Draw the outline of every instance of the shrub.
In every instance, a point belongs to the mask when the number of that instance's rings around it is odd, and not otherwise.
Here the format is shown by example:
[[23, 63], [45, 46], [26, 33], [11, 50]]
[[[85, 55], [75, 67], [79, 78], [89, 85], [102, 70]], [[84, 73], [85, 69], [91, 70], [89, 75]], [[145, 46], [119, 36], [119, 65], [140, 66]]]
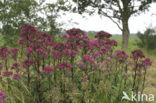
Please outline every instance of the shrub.
[[121, 101], [122, 91], [130, 92], [131, 89], [137, 93], [140, 91], [143, 92], [145, 84], [147, 68], [152, 65], [151, 59], [146, 58], [141, 50], [133, 50], [130, 56], [123, 51], [119, 50], [114, 51], [114, 47], [117, 46], [117, 42], [113, 40], [110, 40], [111, 35], [102, 31], [96, 34], [95, 37], [98, 39], [91, 40], [85, 34], [82, 30], [76, 28], [68, 30], [65, 34], [61, 36], [59, 41], [57, 41], [50, 36], [49, 34], [45, 33], [40, 33], [36, 28], [28, 24], [26, 24], [21, 27], [21, 33], [19, 43], [20, 44], [19, 48], [12, 48], [4, 47], [0, 48], [0, 59], [1, 57], [0, 67], [1, 81], [0, 86], [7, 94], [7, 95], [11, 97], [11, 102], [14, 103], [101, 103], [117, 103], [121, 102], [125, 103], [125, 101]]
[[150, 49], [150, 50], [152, 49], [156, 49], [156, 31], [153, 29], [148, 28], [144, 33], [142, 33], [138, 32], [137, 35], [140, 40], [138, 43], [138, 47], [139, 46], [143, 48]]

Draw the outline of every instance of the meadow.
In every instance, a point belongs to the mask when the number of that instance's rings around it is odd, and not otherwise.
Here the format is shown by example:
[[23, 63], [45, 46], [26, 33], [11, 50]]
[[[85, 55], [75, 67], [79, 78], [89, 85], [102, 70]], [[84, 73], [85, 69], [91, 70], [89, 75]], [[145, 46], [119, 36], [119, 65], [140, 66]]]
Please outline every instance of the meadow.
[[[121, 100], [123, 91], [127, 92], [129, 94], [132, 90], [136, 93], [143, 93], [152, 94], [156, 95], [156, 61], [154, 51], [147, 51], [146, 49], [138, 48], [137, 44], [138, 38], [135, 36], [130, 36], [128, 51], [121, 51], [121, 36], [113, 36], [103, 31], [98, 32], [94, 36], [92, 35], [87, 36], [82, 30], [74, 28], [66, 31], [65, 35], [53, 37], [46, 33], [40, 33], [36, 28], [28, 24], [22, 25], [19, 43], [17, 48], [5, 47], [1, 47], [0, 52], [1, 61], [0, 64], [0, 70], [2, 70], [0, 78], [1, 81], [0, 86], [0, 103], [4, 103], [8, 101], [8, 103], [132, 103], [132, 101]], [[2, 37], [0, 37], [1, 41], [0, 46], [4, 45], [3, 44]], [[143, 101], [138, 103], [144, 103]]]
[[[129, 41], [129, 46], [127, 52], [127, 53], [131, 53], [129, 52], [135, 49], [139, 49], [138, 48], [142, 50], [145, 54], [145, 55], [151, 59], [153, 63], [151, 68], [148, 70], [147, 75], [147, 82], [146, 80], [147, 84], [145, 90], [144, 90], [147, 94], [152, 93], [156, 96], [156, 50], [150, 50], [152, 51], [147, 50], [144, 48], [139, 48], [137, 45], [137, 43], [139, 40], [136, 35], [131, 35]], [[116, 40], [119, 44], [119, 46], [115, 49], [121, 49], [122, 37], [123, 36], [113, 36], [112, 39]], [[155, 103], [154, 101], [153, 103]]]

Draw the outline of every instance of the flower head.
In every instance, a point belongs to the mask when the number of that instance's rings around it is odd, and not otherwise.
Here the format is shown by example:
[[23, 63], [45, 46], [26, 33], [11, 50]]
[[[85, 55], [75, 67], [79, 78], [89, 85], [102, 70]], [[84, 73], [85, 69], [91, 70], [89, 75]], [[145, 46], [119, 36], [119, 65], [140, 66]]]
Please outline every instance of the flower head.
[[46, 66], [44, 69], [43, 73], [46, 74], [52, 74], [52, 73], [54, 70], [55, 69], [49, 66]]
[[132, 57], [135, 61], [136, 60], [140, 58], [144, 58], [145, 57], [142, 51], [138, 49], [136, 50], [135, 50], [131, 52], [132, 54], [131, 59]]
[[6, 97], [6, 96], [5, 92], [0, 92], [0, 97]]
[[0, 48], [0, 57], [3, 59], [5, 59], [8, 55], [10, 52], [9, 48], [5, 47], [1, 47], [3, 48]]
[[13, 80], [19, 80], [21, 77], [21, 75], [19, 74], [14, 74], [13, 76]]
[[33, 64], [33, 61], [31, 60], [25, 60], [22, 64], [23, 68], [27, 68], [26, 69]]
[[7, 103], [5, 102], [6, 94], [4, 92], [0, 92], [0, 103]]
[[147, 66], [151, 66], [152, 65], [152, 61], [148, 58], [144, 58], [146, 59], [142, 60], [143, 65]]
[[12, 64], [14, 65], [11, 66], [11, 69], [18, 69], [20, 65], [20, 64], [16, 62]]
[[84, 61], [86, 61], [90, 63], [94, 63], [93, 56], [91, 55], [84, 55], [83, 59], [84, 57]]
[[56, 66], [60, 69], [63, 69], [70, 68], [71, 70], [72, 66], [72, 65], [65, 62], [63, 63], [61, 63]]
[[106, 32], [102, 31], [98, 32], [95, 36], [95, 38], [102, 39], [106, 38], [110, 38], [112, 35]]
[[7, 77], [13, 74], [13, 72], [6, 70], [7, 71], [3, 71], [3, 76], [6, 76]]
[[12, 50], [11, 50], [13, 58], [16, 58], [18, 52], [18, 48], [12, 48]]
[[125, 52], [120, 50], [116, 50], [114, 57], [116, 59], [120, 61], [121, 62], [125, 62], [127, 60], [128, 56]]
[[27, 53], [28, 55], [32, 53], [33, 51], [33, 47], [31, 46], [27, 48]]
[[86, 33], [81, 30], [76, 28], [72, 28], [72, 29], [66, 31], [69, 35], [73, 35], [74, 36], [78, 34], [84, 35]]

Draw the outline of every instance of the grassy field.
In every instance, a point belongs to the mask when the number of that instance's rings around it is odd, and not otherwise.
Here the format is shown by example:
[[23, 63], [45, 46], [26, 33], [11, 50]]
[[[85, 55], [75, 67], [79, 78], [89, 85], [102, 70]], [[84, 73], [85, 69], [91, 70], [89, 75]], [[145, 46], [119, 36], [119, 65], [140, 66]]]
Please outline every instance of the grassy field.
[[[145, 93], [150, 94], [154, 94], [156, 97], [156, 50], [150, 51], [148, 51], [144, 49], [138, 47], [137, 44], [137, 42], [140, 40], [136, 37], [138, 36], [130, 36], [129, 45], [127, 52], [127, 53], [131, 53], [129, 52], [135, 49], [139, 49], [138, 48], [142, 50], [146, 56], [150, 58], [151, 59], [153, 63], [152, 67], [148, 69], [147, 77], [146, 80], [147, 80], [146, 83], [146, 87], [144, 91]], [[112, 39], [116, 40], [118, 43], [118, 47], [115, 49], [121, 49], [122, 37], [120, 36], [113, 36]], [[154, 103], [156, 103], [155, 101]]]

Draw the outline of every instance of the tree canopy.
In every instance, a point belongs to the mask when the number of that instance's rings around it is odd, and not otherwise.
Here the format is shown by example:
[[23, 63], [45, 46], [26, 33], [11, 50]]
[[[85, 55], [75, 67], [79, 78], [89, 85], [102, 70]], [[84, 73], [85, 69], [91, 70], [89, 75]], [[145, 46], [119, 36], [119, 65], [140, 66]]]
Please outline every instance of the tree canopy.
[[143, 12], [147, 10], [152, 2], [152, 0], [73, 0], [77, 5], [78, 6], [73, 8], [74, 13], [77, 7], [78, 11], [79, 14], [86, 12], [90, 14], [98, 13], [100, 15], [107, 17], [115, 23], [122, 32], [123, 37], [122, 48], [126, 49], [128, 46], [128, 39], [130, 34], [128, 22], [131, 16], [134, 15], [138, 15]]

